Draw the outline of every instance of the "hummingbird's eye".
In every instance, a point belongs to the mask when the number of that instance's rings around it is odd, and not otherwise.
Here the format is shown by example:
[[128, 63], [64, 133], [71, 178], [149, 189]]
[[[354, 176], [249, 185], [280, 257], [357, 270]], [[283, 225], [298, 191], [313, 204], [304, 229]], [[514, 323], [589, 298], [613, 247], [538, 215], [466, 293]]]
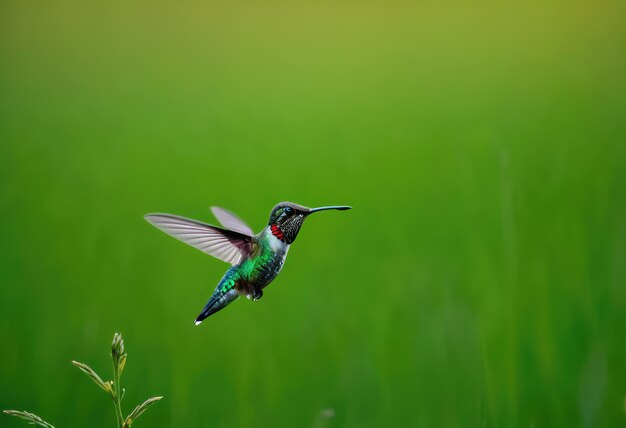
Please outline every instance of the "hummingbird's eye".
[[286, 207], [284, 210], [285, 214], [290, 215], [294, 213], [294, 212], [293, 208], [289, 207]]

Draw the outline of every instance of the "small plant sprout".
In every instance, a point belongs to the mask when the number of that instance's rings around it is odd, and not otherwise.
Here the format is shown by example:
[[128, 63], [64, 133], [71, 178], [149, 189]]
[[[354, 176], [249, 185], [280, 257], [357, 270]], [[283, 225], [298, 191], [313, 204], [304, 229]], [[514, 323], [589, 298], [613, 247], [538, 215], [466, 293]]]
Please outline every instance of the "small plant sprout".
[[72, 361], [73, 364], [86, 374], [102, 389], [110, 396], [114, 403], [118, 428], [130, 428], [133, 422], [150, 406], [164, 397], [159, 396], [150, 398], [139, 405], [124, 419], [121, 404], [125, 393], [125, 389], [121, 387], [120, 379], [126, 363], [127, 355], [124, 349], [124, 342], [121, 333], [115, 333], [112, 344], [111, 351], [111, 356], [113, 364], [113, 381], [103, 381], [95, 371], [85, 364], [76, 361]]
[[[124, 343], [121, 334], [115, 333], [112, 344], [111, 351], [111, 355], [113, 363], [113, 380], [105, 381], [91, 368], [86, 364], [72, 360], [72, 364], [77, 367], [88, 376], [92, 379], [92, 381], [102, 389], [110, 396], [114, 403], [118, 428], [130, 428], [133, 422], [150, 406], [163, 398], [160, 396], [150, 398], [138, 405], [125, 419], [122, 412], [121, 403], [126, 391], [121, 387], [120, 378], [125, 366], [127, 355], [124, 350]], [[4, 410], [5, 414], [20, 418], [31, 424], [46, 428], [54, 428], [54, 426], [45, 421], [35, 414], [24, 411], [10, 410]]]

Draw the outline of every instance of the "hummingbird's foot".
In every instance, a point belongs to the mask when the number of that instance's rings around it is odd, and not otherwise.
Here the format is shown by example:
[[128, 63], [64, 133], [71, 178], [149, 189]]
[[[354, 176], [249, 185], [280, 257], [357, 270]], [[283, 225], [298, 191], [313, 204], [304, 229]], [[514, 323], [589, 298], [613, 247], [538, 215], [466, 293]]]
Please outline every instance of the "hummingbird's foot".
[[256, 291], [252, 299], [255, 301], [260, 300], [263, 295], [263, 291], [261, 290], [257, 290], [259, 291]]

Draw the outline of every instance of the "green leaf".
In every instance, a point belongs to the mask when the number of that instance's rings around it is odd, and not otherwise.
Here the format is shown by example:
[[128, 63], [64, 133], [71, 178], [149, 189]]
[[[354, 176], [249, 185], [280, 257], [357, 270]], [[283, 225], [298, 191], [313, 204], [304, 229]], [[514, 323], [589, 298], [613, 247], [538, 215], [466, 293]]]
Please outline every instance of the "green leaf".
[[154, 397], [150, 398], [145, 401], [140, 405], [138, 405], [126, 419], [124, 423], [124, 428], [130, 427], [133, 422], [150, 406], [163, 398], [162, 396], [157, 396], [159, 397]]
[[54, 426], [40, 418], [38, 415], [31, 413], [23, 411], [11, 410], [4, 410], [3, 412], [8, 415], [14, 416], [27, 421], [31, 424], [34, 424], [46, 428], [54, 428]]
[[85, 364], [77, 361], [72, 361], [72, 364], [78, 368], [83, 372], [89, 376], [96, 384], [114, 398], [113, 389], [110, 381], [104, 382], [95, 371]]
[[121, 375], [124, 369], [127, 357], [127, 354], [123, 354], [120, 358], [118, 372], [119, 372], [118, 376], [122, 376]]

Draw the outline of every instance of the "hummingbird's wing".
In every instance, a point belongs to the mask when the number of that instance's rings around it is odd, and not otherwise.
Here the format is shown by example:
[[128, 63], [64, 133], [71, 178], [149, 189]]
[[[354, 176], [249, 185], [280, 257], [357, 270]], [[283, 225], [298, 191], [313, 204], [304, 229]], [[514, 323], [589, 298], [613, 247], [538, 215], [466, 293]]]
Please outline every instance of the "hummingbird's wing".
[[210, 208], [211, 210], [220, 223], [226, 228], [252, 237], [254, 233], [250, 227], [242, 220], [238, 216], [231, 212], [223, 208], [214, 206]]
[[227, 230], [217, 227], [209, 225], [199, 221], [169, 214], [149, 214], [145, 216], [146, 220], [159, 229], [168, 234], [202, 251], [223, 261], [236, 265], [251, 253], [253, 244], [253, 238], [235, 231]]

